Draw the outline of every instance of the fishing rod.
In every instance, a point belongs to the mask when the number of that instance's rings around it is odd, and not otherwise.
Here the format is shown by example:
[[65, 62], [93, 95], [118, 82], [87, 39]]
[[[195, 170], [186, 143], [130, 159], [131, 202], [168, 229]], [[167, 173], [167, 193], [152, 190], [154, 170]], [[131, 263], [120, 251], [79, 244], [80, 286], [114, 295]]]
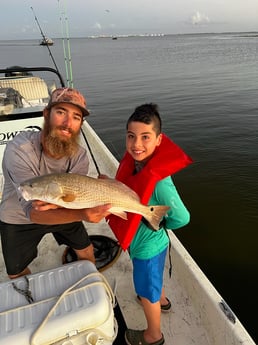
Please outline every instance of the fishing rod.
[[69, 85], [68, 67], [67, 60], [66, 48], [64, 38], [64, 31], [62, 23], [62, 16], [60, 4], [59, 0], [58, 1], [59, 11], [60, 15], [60, 19], [62, 34], [62, 38], [63, 50], [65, 66], [66, 76], [67, 85]]
[[[73, 81], [72, 64], [69, 33], [68, 18], [65, 4], [64, 6], [63, 4], [63, 12], [60, 4], [60, 0], [58, 0], [58, 3], [60, 15], [60, 19], [62, 32], [63, 42], [63, 50], [64, 54], [65, 64], [67, 83], [68, 87], [73, 87]], [[100, 170], [97, 163], [93, 153], [91, 147], [83, 130], [81, 128], [81, 133], [84, 139], [95, 167], [98, 174], [100, 175]], [[67, 47], [66, 47], [64, 38], [65, 34], [66, 30], [66, 34]], [[64, 20], [65, 22], [65, 31], [64, 28]], [[69, 61], [69, 65], [68, 67], [68, 63]], [[69, 75], [70, 72], [70, 77]]]
[[97, 172], [99, 176], [101, 174], [100, 171], [100, 170], [94, 156], [88, 141], [86, 136], [83, 130], [81, 128], [81, 132], [87, 145], [89, 151], [94, 164]]
[[[68, 18], [67, 16], [66, 5], [67, 4], [63, 5], [63, 11], [61, 10], [60, 1], [58, 0], [59, 10], [60, 14], [60, 18], [62, 33], [63, 49], [65, 62], [66, 76], [67, 80], [67, 84], [69, 87], [73, 87], [73, 77], [72, 66], [71, 51], [70, 46], [69, 29]], [[66, 36], [67, 46], [66, 48], [64, 37], [65, 36], [64, 31], [66, 32]], [[69, 67], [68, 65], [69, 62]], [[65, 26], [65, 30], [64, 29]]]
[[[44, 41], [46, 41], [46, 37], [43, 32], [38, 20], [33, 8], [34, 7], [30, 7], [34, 15], [36, 23], [37, 23], [39, 29]], [[49, 54], [55, 67], [59, 74], [59, 70], [56, 64], [55, 60], [49, 47], [47, 43], [46, 45], [49, 52]]]

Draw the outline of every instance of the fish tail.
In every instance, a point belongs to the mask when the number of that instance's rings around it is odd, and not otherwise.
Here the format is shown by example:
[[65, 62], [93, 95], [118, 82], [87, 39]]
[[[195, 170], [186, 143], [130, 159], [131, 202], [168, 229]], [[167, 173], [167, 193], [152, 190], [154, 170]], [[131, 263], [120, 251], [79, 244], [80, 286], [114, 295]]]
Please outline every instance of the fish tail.
[[149, 210], [148, 214], [144, 215], [144, 216], [154, 230], [158, 230], [159, 229], [159, 225], [162, 219], [166, 214], [170, 207], [166, 206], [149, 206]]

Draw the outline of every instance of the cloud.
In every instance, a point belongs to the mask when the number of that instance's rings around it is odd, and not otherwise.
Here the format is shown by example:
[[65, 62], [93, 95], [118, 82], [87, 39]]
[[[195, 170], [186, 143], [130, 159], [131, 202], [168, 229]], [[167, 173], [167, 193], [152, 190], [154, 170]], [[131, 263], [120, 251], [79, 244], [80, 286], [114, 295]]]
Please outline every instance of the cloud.
[[208, 16], [204, 14], [199, 12], [200, 11], [195, 11], [195, 12], [191, 17], [191, 23], [194, 25], [204, 25], [210, 23], [210, 20]]
[[96, 22], [93, 26], [94, 30], [95, 29], [101, 30], [102, 29], [102, 25], [100, 23]]

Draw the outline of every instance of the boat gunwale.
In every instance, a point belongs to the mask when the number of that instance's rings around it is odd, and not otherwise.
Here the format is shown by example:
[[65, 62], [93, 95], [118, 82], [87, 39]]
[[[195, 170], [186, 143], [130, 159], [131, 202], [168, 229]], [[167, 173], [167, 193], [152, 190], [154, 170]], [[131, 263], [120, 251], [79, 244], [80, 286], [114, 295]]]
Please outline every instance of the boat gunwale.
[[[0, 74], [12, 73], [17, 72], [51, 72], [57, 75], [59, 79], [60, 83], [62, 87], [65, 87], [65, 83], [62, 76], [59, 71], [53, 68], [49, 67], [25, 67], [17, 66], [13, 66], [8, 68], [2, 69], [0, 69]], [[14, 78], [22, 78], [18, 76], [17, 76], [14, 76]], [[0, 76], [0, 79], [4, 79], [5, 78], [1, 78]], [[23, 77], [25, 76], [21, 76]]]

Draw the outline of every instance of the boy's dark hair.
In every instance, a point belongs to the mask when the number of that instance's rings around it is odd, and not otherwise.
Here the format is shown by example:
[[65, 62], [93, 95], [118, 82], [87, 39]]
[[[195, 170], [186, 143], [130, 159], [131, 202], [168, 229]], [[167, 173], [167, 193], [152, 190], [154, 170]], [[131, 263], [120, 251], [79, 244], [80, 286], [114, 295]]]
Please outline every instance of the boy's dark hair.
[[151, 103], [147, 103], [149, 104], [144, 104], [137, 107], [135, 109], [133, 113], [129, 118], [126, 125], [126, 129], [128, 129], [128, 127], [129, 123], [134, 122], [141, 122], [146, 124], [150, 124], [153, 123], [153, 127], [157, 134], [158, 136], [161, 132], [162, 126], [162, 122], [159, 113], [157, 104]]

